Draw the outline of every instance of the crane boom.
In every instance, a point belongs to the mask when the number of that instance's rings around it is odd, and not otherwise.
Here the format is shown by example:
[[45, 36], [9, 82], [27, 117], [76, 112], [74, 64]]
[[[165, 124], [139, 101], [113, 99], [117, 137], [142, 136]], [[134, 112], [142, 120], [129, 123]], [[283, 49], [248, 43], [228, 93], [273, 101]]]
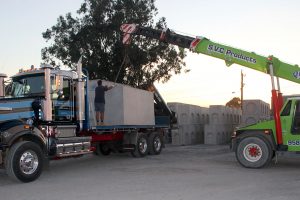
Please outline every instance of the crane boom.
[[[203, 54], [224, 60], [227, 66], [234, 64], [238, 64], [264, 73], [270, 74], [272, 85], [272, 101], [273, 105], [276, 130], [276, 138], [278, 146], [278, 149], [286, 149], [285, 144], [283, 146], [281, 121], [279, 113], [283, 105], [283, 100], [279, 85], [279, 77], [296, 83], [300, 83], [300, 69], [298, 65], [292, 65], [281, 61], [272, 55], [267, 57], [259, 55], [253, 52], [250, 52], [236, 48], [214, 42], [204, 37], [191, 37], [179, 34], [174, 32], [169, 29], [160, 30], [149, 27], [145, 27], [135, 24], [123, 24], [120, 29], [124, 33], [123, 40], [123, 44], [129, 44], [131, 40], [131, 35], [140, 35], [184, 48], [187, 48], [194, 52]], [[277, 77], [277, 88], [276, 90], [274, 77]]]
[[160, 40], [158, 41], [169, 43], [184, 48], [188, 48], [194, 52], [203, 54], [224, 60], [227, 66], [229, 66], [235, 63], [264, 73], [270, 74], [269, 65], [272, 64], [273, 66], [273, 75], [277, 77], [285, 79], [293, 82], [300, 83], [300, 69], [298, 65], [292, 65], [281, 61], [277, 58], [273, 56], [269, 56], [267, 57], [259, 55], [253, 52], [246, 51], [236, 48], [214, 42], [204, 37], [192, 37], [179, 34], [174, 32], [169, 29], [160, 30], [149, 27], [143, 27], [139, 25], [133, 24], [125, 24], [121, 26], [121, 30], [124, 34], [123, 43], [130, 43], [130, 35], [141, 35], [150, 38]]

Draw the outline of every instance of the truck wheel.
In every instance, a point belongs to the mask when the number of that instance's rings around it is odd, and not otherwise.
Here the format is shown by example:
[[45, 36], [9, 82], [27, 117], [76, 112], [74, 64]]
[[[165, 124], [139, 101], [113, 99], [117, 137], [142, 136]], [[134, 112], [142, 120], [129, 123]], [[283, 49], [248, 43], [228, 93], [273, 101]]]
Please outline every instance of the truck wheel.
[[149, 151], [148, 140], [147, 136], [144, 134], [138, 134], [137, 143], [135, 146], [134, 152], [133, 150], [131, 153], [133, 157], [143, 157], [147, 155]]
[[149, 137], [149, 154], [152, 155], [157, 155], [161, 153], [162, 149], [162, 141], [160, 135], [156, 133], [151, 133]]
[[7, 174], [12, 178], [16, 180], [18, 180], [22, 182], [30, 182], [35, 180], [41, 175], [43, 167], [43, 153], [40, 147], [36, 144], [32, 142], [28, 141], [23, 141], [15, 144], [10, 148], [8, 153], [6, 157], [6, 162], [5, 166]]
[[96, 147], [96, 151], [94, 153], [99, 156], [100, 155], [104, 155], [106, 156], [110, 154], [111, 152], [111, 150], [108, 145], [104, 144], [97, 144]]
[[110, 154], [111, 152], [111, 150], [108, 145], [104, 144], [99, 144], [98, 147], [99, 145], [99, 149], [101, 153], [101, 154], [106, 156]]
[[269, 144], [264, 139], [257, 137], [247, 137], [243, 139], [239, 142], [239, 143], [236, 150], [236, 157], [239, 163], [243, 166], [247, 168], [261, 168], [269, 164], [272, 158], [273, 152]]

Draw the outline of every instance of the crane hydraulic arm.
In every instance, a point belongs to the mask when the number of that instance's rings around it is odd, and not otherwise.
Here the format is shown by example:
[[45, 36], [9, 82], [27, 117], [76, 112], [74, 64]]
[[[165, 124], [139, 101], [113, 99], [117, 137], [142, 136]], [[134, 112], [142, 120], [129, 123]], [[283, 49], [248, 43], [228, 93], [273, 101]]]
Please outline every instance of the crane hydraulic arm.
[[[270, 74], [272, 83], [272, 99], [274, 111], [274, 115], [276, 130], [276, 136], [278, 148], [284, 149], [282, 138], [282, 131], [280, 117], [279, 113], [283, 105], [282, 94], [280, 93], [279, 80], [278, 78], [282, 78], [296, 83], [300, 83], [300, 69], [298, 65], [292, 65], [281, 61], [277, 58], [273, 56], [264, 57], [253, 52], [250, 52], [214, 42], [204, 37], [191, 37], [179, 34], [174, 32], [169, 29], [160, 30], [149, 27], [145, 27], [135, 24], [123, 24], [120, 30], [124, 33], [123, 38], [123, 44], [129, 44], [131, 40], [131, 35], [139, 35], [154, 39], [171, 44], [176, 45], [183, 48], [187, 48], [194, 52], [203, 54], [224, 60], [227, 66], [234, 64], [238, 64], [264, 73]], [[277, 90], [275, 86], [275, 76], [277, 79]]]

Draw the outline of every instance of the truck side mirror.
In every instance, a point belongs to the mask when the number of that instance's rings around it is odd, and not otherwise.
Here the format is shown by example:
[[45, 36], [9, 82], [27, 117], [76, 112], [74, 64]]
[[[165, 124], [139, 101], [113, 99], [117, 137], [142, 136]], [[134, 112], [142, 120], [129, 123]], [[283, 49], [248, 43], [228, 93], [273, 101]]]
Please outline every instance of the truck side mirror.
[[58, 90], [57, 92], [58, 98], [56, 99], [64, 99], [64, 95], [63, 90]]
[[57, 94], [58, 96], [58, 93], [61, 87], [60, 84], [61, 86], [61, 76], [57, 75], [56, 76], [52, 76], [51, 79], [51, 93], [53, 94]]

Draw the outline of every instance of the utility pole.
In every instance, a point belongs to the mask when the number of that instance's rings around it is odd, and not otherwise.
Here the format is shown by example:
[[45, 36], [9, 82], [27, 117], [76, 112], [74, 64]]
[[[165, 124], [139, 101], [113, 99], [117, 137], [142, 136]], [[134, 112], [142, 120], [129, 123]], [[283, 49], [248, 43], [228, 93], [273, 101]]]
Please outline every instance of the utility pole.
[[241, 69], [241, 89], [240, 87], [241, 93], [241, 109], [243, 113], [243, 90], [245, 83], [244, 85], [244, 80], [243, 79], [245, 75]]

